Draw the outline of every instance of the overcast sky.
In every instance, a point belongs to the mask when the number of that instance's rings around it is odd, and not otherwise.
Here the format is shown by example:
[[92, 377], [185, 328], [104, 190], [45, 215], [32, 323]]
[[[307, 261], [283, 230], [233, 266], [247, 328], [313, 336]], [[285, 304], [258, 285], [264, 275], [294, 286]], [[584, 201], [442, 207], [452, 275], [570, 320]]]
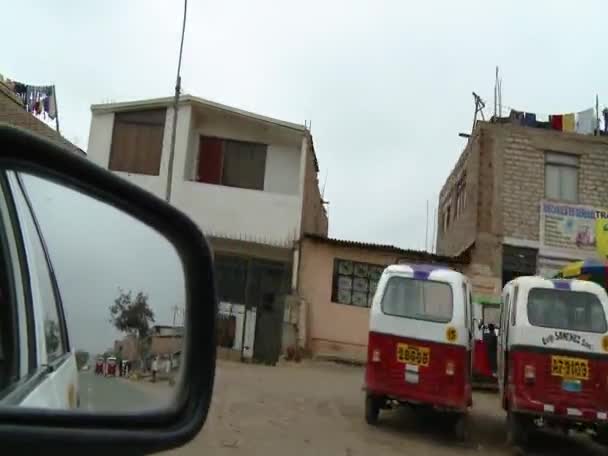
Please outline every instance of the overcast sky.
[[[93, 354], [100, 353], [113, 346], [114, 340], [125, 337], [109, 323], [110, 315], [109, 308], [122, 290], [131, 291], [133, 298], [140, 290], [148, 295], [148, 303], [155, 315], [155, 324], [173, 325], [174, 306], [185, 309], [185, 284], [179, 256], [171, 244], [157, 232], [122, 211], [61, 185], [26, 174], [21, 174], [47, 245], [61, 293], [72, 346], [76, 349], [83, 349]], [[183, 314], [176, 314], [176, 324], [183, 324]]]
[[[601, 105], [607, 100], [605, 50], [605, 1], [560, 4], [553, 1], [423, 1], [345, 1], [190, 0], [183, 63], [183, 86], [187, 93], [292, 122], [312, 121], [312, 131], [321, 168], [321, 184], [327, 178], [325, 198], [330, 201], [330, 236], [372, 242], [392, 243], [406, 248], [425, 248], [426, 200], [435, 205], [441, 186], [466, 142], [457, 133], [470, 131], [473, 115], [472, 90], [485, 98], [491, 115], [495, 65], [501, 66], [504, 105], [544, 114], [580, 111], [592, 106], [598, 92]], [[173, 95], [182, 10], [179, 0], [23, 2], [2, 9], [15, 12], [0, 28], [0, 42], [4, 43], [0, 70], [6, 77], [34, 84], [56, 83], [62, 133], [86, 150], [92, 104]]]

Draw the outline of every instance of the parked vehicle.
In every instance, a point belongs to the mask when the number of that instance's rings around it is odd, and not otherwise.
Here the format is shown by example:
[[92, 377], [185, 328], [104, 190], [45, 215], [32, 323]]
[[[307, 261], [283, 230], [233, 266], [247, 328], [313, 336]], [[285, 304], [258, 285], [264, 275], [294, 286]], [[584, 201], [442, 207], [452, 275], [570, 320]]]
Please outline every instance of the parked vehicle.
[[104, 375], [105, 371], [104, 367], [105, 363], [103, 357], [99, 357], [96, 359], [95, 370], [95, 374], [98, 375]]
[[380, 410], [401, 404], [434, 409], [453, 419], [456, 433], [462, 439], [466, 434], [465, 417], [468, 407], [472, 405], [471, 369], [472, 327], [471, 287], [467, 277], [455, 271], [437, 266], [399, 264], [387, 267], [381, 277], [371, 306], [367, 365], [365, 375], [366, 402], [365, 407], [366, 420], [370, 425], [377, 422]]
[[606, 321], [608, 297], [604, 289], [595, 283], [577, 280], [551, 280], [538, 277], [519, 277], [506, 284], [502, 293], [501, 332], [498, 345], [499, 385], [503, 408], [507, 411], [510, 439], [517, 444], [525, 444], [531, 432], [540, 427], [550, 426], [568, 430], [572, 429], [591, 431], [599, 442], [608, 443], [608, 329]]
[[117, 361], [116, 357], [108, 357], [106, 360], [106, 370], [105, 375], [108, 376], [116, 376], [117, 374]]

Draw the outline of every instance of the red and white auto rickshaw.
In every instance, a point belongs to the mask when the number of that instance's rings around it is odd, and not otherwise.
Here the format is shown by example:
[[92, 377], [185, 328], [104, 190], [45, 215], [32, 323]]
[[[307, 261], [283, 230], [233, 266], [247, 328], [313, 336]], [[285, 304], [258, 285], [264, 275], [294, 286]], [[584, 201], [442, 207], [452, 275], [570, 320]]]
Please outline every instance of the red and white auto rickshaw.
[[106, 376], [116, 376], [117, 372], [117, 359], [114, 357], [108, 357], [106, 361]]
[[367, 362], [365, 376], [366, 401], [365, 406], [366, 419], [369, 424], [377, 423], [380, 410], [402, 404], [438, 410], [453, 418], [457, 436], [464, 439], [466, 431], [464, 416], [472, 402], [471, 372], [472, 322], [471, 287], [467, 278], [458, 272], [437, 266], [399, 264], [386, 267], [380, 280], [371, 307]]
[[556, 427], [567, 431], [571, 429], [591, 432], [600, 443], [608, 444], [608, 329], [606, 318], [608, 296], [601, 286], [588, 281], [547, 279], [539, 277], [519, 277], [505, 284], [502, 297], [501, 330], [498, 345], [499, 385], [503, 408], [507, 411], [510, 440], [519, 445], [524, 445], [531, 432], [541, 427]]
[[98, 375], [104, 375], [104, 361], [103, 357], [99, 357], [96, 359], [95, 370], [95, 374]]

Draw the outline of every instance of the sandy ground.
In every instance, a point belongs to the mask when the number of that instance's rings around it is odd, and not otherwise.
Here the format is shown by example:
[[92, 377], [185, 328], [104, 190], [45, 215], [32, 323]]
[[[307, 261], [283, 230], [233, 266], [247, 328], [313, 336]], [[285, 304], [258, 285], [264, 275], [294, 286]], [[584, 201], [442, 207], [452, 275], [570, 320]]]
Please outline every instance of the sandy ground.
[[[325, 363], [290, 364], [276, 367], [219, 362], [214, 395], [209, 417], [203, 429], [193, 441], [181, 448], [163, 454], [170, 455], [286, 455], [290, 456], [307, 455], [436, 455], [480, 454], [501, 455], [518, 453], [506, 444], [505, 417], [499, 406], [496, 393], [476, 392], [470, 417], [471, 439], [465, 444], [457, 442], [446, 429], [440, 426], [436, 416], [420, 417], [407, 408], [381, 412], [380, 423], [377, 427], [367, 426], [363, 417], [362, 368]], [[523, 454], [554, 455], [588, 455], [605, 454], [601, 448], [591, 445], [587, 438], [574, 438], [556, 434], [545, 434], [535, 438]]]

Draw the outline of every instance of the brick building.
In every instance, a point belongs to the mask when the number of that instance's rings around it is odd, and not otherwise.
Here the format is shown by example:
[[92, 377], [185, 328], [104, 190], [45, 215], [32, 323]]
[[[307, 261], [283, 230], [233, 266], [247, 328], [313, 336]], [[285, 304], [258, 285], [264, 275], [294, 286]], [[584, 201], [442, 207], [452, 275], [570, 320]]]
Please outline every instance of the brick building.
[[456, 255], [469, 250], [471, 262], [466, 273], [472, 278], [475, 293], [497, 297], [506, 282], [519, 275], [534, 274], [551, 276], [566, 263], [595, 255], [595, 222], [598, 214], [605, 213], [608, 205], [608, 137], [577, 134], [505, 123], [478, 122], [465, 148], [440, 193], [439, 205], [437, 249], [439, 254]]
[[84, 151], [60, 135], [57, 131], [50, 127], [30, 113], [26, 111], [20, 98], [14, 93], [10, 87], [0, 80], [0, 123], [5, 123], [26, 129], [37, 134], [53, 141], [77, 153], [84, 155]]

